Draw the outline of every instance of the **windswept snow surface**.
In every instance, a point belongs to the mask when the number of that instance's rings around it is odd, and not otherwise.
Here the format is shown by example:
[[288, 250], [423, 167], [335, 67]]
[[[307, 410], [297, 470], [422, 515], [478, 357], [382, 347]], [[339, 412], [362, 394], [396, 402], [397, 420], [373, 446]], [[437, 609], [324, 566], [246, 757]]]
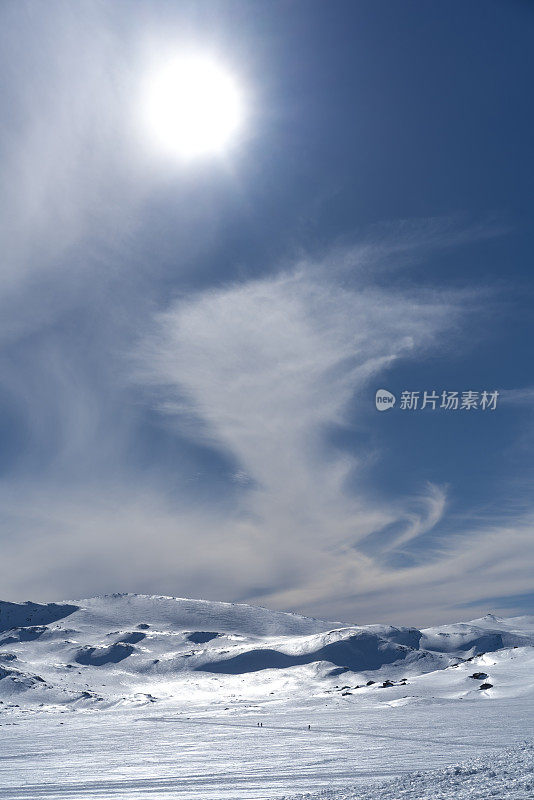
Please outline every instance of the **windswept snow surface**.
[[450, 800], [450, 798], [468, 798], [472, 800], [489, 800], [489, 798], [512, 798], [516, 800], [531, 800], [534, 796], [534, 744], [527, 743], [522, 746], [505, 750], [501, 754], [469, 761], [441, 770], [410, 774], [400, 779], [366, 789], [359, 787], [340, 790], [326, 790], [313, 794], [307, 793], [283, 800], [393, 800], [428, 800]]
[[[521, 799], [534, 797], [529, 780], [533, 749], [521, 744], [532, 737], [534, 686], [534, 618], [486, 618], [424, 630], [383, 625], [359, 626], [324, 621], [243, 605], [136, 595], [114, 595], [60, 604], [0, 604], [0, 796], [1, 800], [52, 798], [147, 798], [193, 800], [263, 800], [301, 795], [333, 800], [460, 797]], [[477, 767], [453, 767], [478, 757]]]

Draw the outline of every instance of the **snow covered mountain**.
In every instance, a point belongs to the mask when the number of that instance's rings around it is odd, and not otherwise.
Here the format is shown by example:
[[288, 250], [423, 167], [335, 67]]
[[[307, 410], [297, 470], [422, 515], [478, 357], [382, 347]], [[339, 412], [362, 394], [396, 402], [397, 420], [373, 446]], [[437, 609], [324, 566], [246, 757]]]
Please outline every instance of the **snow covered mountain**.
[[[383, 625], [355, 626], [243, 605], [130, 594], [117, 594], [64, 603], [0, 603], [0, 795], [3, 799], [127, 797], [132, 800], [156, 793], [163, 800], [262, 800], [322, 789], [326, 798], [364, 797], [362, 783], [400, 778], [410, 770], [434, 769], [440, 785], [450, 785], [448, 768], [460, 759], [495, 754], [532, 736], [534, 693], [534, 617], [502, 619], [489, 615], [481, 619], [423, 630]], [[514, 757], [524, 768], [533, 751], [527, 748]], [[95, 764], [107, 772], [104, 782], [96, 779]], [[479, 772], [490, 781], [485, 760]], [[377, 790], [376, 798], [389, 796], [387, 788]], [[521, 776], [522, 792], [530, 778]]]
[[292, 684], [292, 691], [335, 692], [343, 675], [344, 693], [398, 689], [415, 697], [426, 684], [421, 676], [441, 672], [438, 691], [470, 694], [475, 691], [503, 692], [503, 682], [488, 674], [482, 654], [491, 654], [496, 663], [509, 659], [531, 661], [534, 642], [534, 618], [521, 617], [504, 620], [491, 616], [465, 623], [423, 630], [382, 625], [350, 626], [244, 605], [150, 596], [122, 594], [66, 603], [38, 604], [0, 603], [0, 702], [26, 704], [104, 703], [109, 706], [121, 701], [169, 699], [183, 691], [184, 685], [209, 685], [209, 675], [218, 676], [222, 696], [233, 687], [232, 677], [255, 675], [254, 683]]

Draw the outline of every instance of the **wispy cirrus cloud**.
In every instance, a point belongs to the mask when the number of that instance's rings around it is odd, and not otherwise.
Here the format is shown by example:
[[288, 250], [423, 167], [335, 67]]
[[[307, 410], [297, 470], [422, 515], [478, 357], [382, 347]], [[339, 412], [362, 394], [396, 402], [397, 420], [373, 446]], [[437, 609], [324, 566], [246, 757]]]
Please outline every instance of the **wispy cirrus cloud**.
[[[366, 453], [341, 456], [327, 445], [324, 434], [328, 426], [344, 421], [349, 403], [399, 358], [417, 358], [433, 349], [441, 333], [456, 328], [472, 298], [461, 293], [404, 292], [394, 289], [340, 285], [330, 277], [336, 269], [319, 271], [316, 264], [308, 271], [302, 261], [294, 271], [197, 295], [179, 302], [157, 318], [155, 331], [142, 346], [143, 377], [157, 388], [158, 406], [164, 413], [185, 418], [190, 432], [231, 454], [239, 466], [239, 474], [246, 475], [237, 518], [244, 534], [270, 566], [270, 579], [258, 594], [244, 577], [240, 597], [313, 610], [342, 607], [335, 598], [379, 586], [387, 593], [388, 575], [394, 584], [403, 571], [383, 566], [383, 555], [406, 546], [434, 529], [444, 516], [447, 500], [445, 490], [436, 486], [416, 487], [404, 505], [376, 506], [366, 498], [365, 490], [347, 491], [347, 478], [363, 469]], [[388, 526], [396, 531], [372, 554], [360, 545]], [[226, 552], [228, 560], [240, 560], [239, 550]], [[287, 572], [287, 562], [292, 564], [291, 577]]]
[[461, 297], [421, 294], [420, 298], [377, 289], [351, 290], [327, 281], [311, 280], [302, 268], [296, 272], [204, 294], [179, 304], [157, 318], [157, 332], [144, 343], [143, 355], [147, 379], [163, 387], [159, 397], [164, 410], [185, 409], [198, 420], [196, 433], [230, 450], [242, 468], [259, 486], [252, 493], [257, 504], [266, 496], [272, 513], [277, 503], [303, 511], [315, 497], [322, 508], [328, 496], [338, 497], [348, 471], [356, 466], [357, 459], [353, 461], [326, 455], [321, 436], [326, 425], [342, 421], [348, 403], [372, 378], [400, 357], [413, 357], [429, 348], [438, 333], [453, 326], [460, 316]]
[[498, 402], [514, 405], [521, 405], [534, 407], [534, 387], [527, 387], [519, 389], [501, 389], [499, 392]]

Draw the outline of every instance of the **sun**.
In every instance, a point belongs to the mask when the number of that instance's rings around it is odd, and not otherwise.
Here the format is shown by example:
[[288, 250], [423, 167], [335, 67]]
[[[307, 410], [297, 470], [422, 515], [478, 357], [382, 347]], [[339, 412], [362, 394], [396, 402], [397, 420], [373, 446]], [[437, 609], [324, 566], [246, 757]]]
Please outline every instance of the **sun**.
[[154, 72], [147, 82], [145, 107], [146, 119], [153, 140], [164, 152], [185, 160], [195, 159], [204, 156], [224, 153], [234, 140], [242, 126], [244, 114], [241, 93], [232, 74], [215, 60], [203, 55], [187, 55], [174, 58]]

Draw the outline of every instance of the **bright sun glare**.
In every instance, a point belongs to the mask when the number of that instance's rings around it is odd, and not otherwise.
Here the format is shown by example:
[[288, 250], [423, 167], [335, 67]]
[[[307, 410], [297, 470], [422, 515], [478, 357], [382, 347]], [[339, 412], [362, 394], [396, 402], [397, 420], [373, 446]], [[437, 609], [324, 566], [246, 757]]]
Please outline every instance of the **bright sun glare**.
[[221, 154], [229, 146], [242, 125], [243, 111], [241, 94], [231, 74], [215, 61], [203, 56], [191, 56], [177, 57], [155, 73], [148, 84], [146, 106], [147, 120], [154, 140], [164, 151], [184, 159], [190, 159], [211, 154]]

